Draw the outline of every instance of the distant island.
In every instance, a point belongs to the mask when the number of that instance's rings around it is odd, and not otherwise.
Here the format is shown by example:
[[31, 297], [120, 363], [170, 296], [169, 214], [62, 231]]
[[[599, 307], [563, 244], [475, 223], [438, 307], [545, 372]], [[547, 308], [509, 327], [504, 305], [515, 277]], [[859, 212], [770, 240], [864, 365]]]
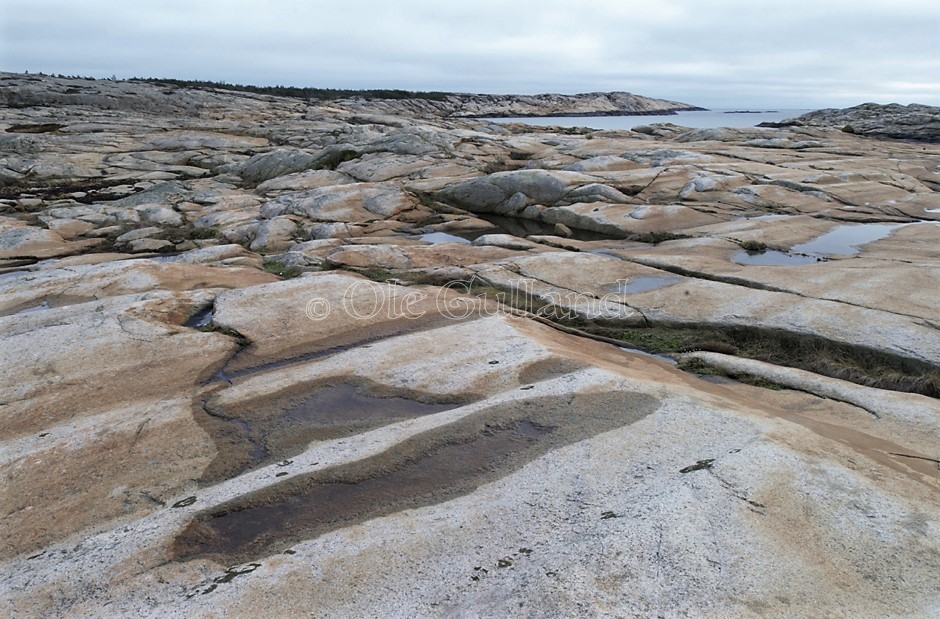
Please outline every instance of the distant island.
[[553, 93], [530, 95], [477, 94], [434, 91], [411, 91], [395, 89], [369, 89], [365, 90], [286, 87], [282, 86], [264, 87], [208, 82], [150, 78], [140, 79], [131, 80], [189, 88], [213, 88], [322, 101], [342, 101], [346, 105], [357, 100], [369, 102], [369, 107], [374, 109], [376, 102], [385, 101], [395, 102], [395, 109], [405, 106], [413, 113], [447, 117], [474, 118], [623, 116], [644, 115], [673, 115], [680, 111], [706, 111], [704, 108], [681, 102], [652, 98], [625, 92], [595, 92], [570, 95]]
[[[399, 113], [403, 111], [420, 116], [467, 118], [556, 117], [671, 115], [681, 111], [705, 111], [705, 108], [682, 102], [647, 97], [625, 92], [595, 92], [570, 95], [556, 93], [528, 95], [477, 94], [434, 91], [411, 91], [399, 89], [342, 89], [286, 86], [259, 86], [210, 81], [133, 77], [124, 82], [147, 84], [165, 88], [164, 93], [169, 96], [181, 89], [206, 90], [217, 90], [302, 99], [312, 102], [334, 102], [347, 108], [368, 107], [372, 112], [387, 107], [387, 113]], [[59, 79], [95, 81], [91, 78], [57, 75]], [[7, 100], [2, 103], [15, 107], [24, 102]], [[77, 102], [63, 97], [59, 104], [73, 104]], [[22, 90], [14, 96], [24, 97]]]

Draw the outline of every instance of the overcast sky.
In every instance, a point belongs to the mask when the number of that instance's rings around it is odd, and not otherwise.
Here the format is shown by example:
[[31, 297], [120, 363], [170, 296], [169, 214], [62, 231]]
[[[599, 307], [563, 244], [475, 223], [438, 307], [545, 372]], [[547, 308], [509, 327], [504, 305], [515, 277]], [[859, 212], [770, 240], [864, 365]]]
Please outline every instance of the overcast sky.
[[0, 70], [125, 77], [137, 76], [170, 77], [255, 84], [505, 93], [576, 92], [619, 90], [713, 107], [771, 106], [784, 108], [846, 106], [868, 101], [940, 104], [940, 0], [664, 0], [306, 0], [0, 0]]

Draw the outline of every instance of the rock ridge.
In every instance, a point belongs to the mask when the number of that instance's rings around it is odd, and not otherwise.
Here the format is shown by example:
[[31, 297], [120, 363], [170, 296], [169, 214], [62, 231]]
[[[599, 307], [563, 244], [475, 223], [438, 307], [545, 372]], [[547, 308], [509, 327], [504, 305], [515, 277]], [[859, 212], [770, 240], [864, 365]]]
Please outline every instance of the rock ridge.
[[383, 100], [357, 98], [340, 100], [335, 102], [343, 107], [406, 111], [412, 114], [459, 118], [619, 116], [636, 115], [673, 115], [680, 111], [699, 111], [705, 109], [685, 103], [652, 98], [624, 92], [596, 92], [571, 95], [561, 94], [513, 95], [479, 94], [449, 94], [441, 100], [423, 99]]
[[918, 104], [903, 105], [894, 103], [888, 104], [865, 103], [860, 105], [844, 109], [830, 108], [813, 111], [795, 118], [776, 123], [762, 123], [758, 126], [775, 127], [800, 126], [837, 128], [849, 133], [880, 138], [901, 139], [931, 142], [940, 142], [940, 107]]

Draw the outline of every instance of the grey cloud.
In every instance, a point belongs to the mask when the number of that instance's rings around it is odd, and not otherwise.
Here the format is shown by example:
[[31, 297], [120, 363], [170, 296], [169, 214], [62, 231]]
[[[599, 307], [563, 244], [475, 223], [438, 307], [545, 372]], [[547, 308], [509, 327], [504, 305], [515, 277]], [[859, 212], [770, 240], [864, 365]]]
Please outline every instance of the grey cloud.
[[294, 0], [234, 0], [118, 2], [114, 0], [89, 0], [81, 3], [50, 0], [0, 0], [0, 69], [75, 74], [196, 78], [246, 83], [451, 90], [482, 92], [570, 92], [617, 89], [716, 107], [746, 105], [804, 106], [849, 105], [868, 100], [940, 103], [940, 6], [917, 0], [796, 0], [774, 3], [735, 0], [642, 2], [622, 0], [541, 0], [442, 2], [430, 0], [313, 2]]

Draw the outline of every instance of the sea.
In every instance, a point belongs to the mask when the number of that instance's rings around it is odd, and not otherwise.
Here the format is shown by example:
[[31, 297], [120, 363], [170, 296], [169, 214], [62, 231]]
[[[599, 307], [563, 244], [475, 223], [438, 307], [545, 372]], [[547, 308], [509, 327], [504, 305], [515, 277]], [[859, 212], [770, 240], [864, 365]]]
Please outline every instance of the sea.
[[813, 110], [807, 109], [741, 108], [743, 109], [715, 109], [703, 111], [679, 112], [673, 115], [603, 116], [490, 118], [486, 120], [504, 123], [522, 123], [539, 126], [584, 127], [601, 130], [628, 130], [638, 126], [659, 123], [669, 123], [694, 128], [705, 128], [728, 127], [739, 128], [752, 127], [762, 122], [776, 122], [797, 117]]

